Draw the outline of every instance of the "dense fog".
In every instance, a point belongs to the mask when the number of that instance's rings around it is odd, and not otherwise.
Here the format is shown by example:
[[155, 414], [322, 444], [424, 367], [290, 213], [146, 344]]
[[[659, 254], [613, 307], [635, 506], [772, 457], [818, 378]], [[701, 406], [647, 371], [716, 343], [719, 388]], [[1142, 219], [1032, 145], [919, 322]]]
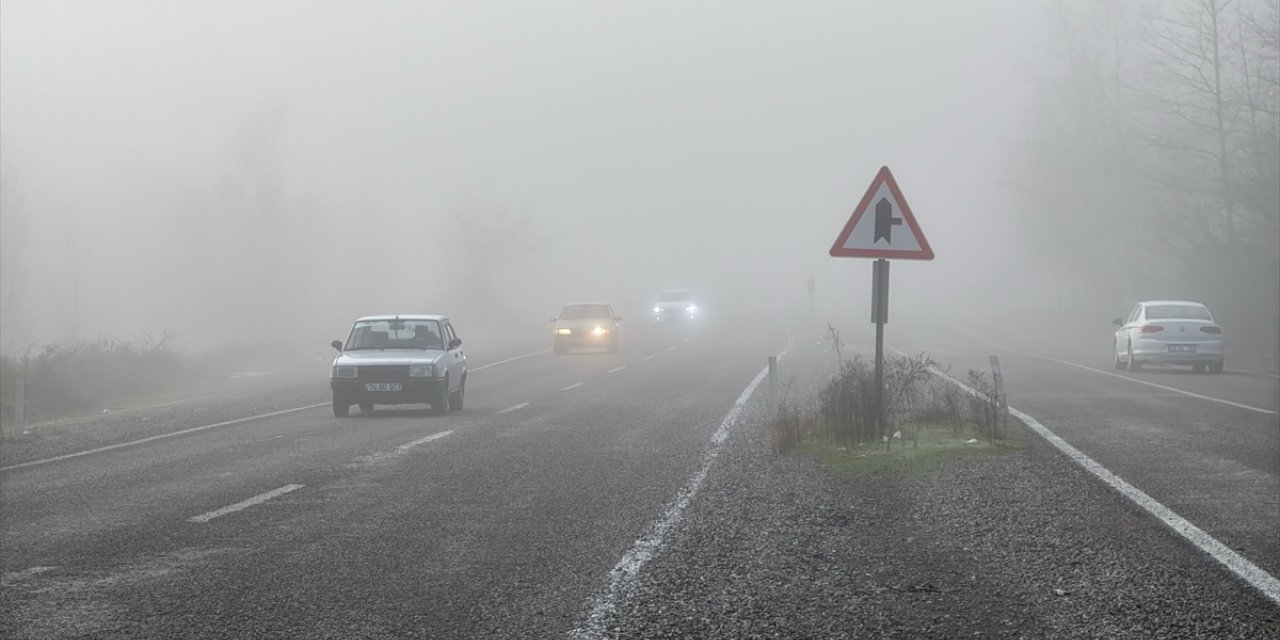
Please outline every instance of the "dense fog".
[[[151, 340], [169, 333], [191, 353], [261, 342], [321, 352], [360, 314], [395, 312], [452, 313], [487, 337], [507, 326], [535, 331], [568, 300], [605, 299], [638, 320], [659, 288], [693, 288], [725, 313], [777, 316], [808, 307], [805, 279], [815, 277], [821, 308], [866, 314], [871, 261], [829, 258], [830, 245], [880, 166], [890, 165], [938, 258], [932, 262], [893, 264], [893, 317], [978, 320], [1013, 314], [1097, 319], [1079, 330], [1107, 342], [1110, 318], [1151, 297], [1208, 297], [1228, 324], [1263, 331], [1274, 354], [1278, 246], [1276, 152], [1276, 64], [1274, 0], [1229, 2], [1234, 86], [1250, 81], [1249, 102], [1233, 88], [1226, 188], [1196, 150], [1221, 151], [1212, 131], [1182, 128], [1161, 95], [1198, 110], [1206, 96], [1176, 85], [1179, 73], [1160, 51], [1180, 51], [1178, 25], [1223, 2], [1139, 3], [1121, 10], [1100, 2], [707, 2], [216, 2], [75, 2], [6, 0], [0, 7], [1, 350], [14, 355], [41, 343], [96, 339]], [[1219, 233], [1226, 215], [1237, 224], [1230, 240]], [[1208, 185], [1191, 195], [1173, 191], [1193, 181]]]

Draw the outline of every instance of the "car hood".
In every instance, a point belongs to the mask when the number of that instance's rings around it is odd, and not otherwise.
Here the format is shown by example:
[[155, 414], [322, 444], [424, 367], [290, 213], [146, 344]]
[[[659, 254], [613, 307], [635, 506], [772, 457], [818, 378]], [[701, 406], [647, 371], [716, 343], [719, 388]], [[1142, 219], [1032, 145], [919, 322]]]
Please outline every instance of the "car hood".
[[665, 301], [661, 302], [658, 302], [654, 305], [663, 309], [684, 309], [691, 305], [696, 304], [692, 301]]
[[398, 349], [345, 351], [337, 356], [333, 362], [333, 366], [344, 365], [342, 366], [401, 365], [426, 364], [433, 363], [446, 352], [440, 350]]
[[580, 319], [561, 319], [556, 321], [556, 329], [569, 329], [575, 331], [588, 331], [593, 329], [598, 326], [603, 327], [609, 327], [613, 325], [613, 321], [605, 318], [584, 318]]

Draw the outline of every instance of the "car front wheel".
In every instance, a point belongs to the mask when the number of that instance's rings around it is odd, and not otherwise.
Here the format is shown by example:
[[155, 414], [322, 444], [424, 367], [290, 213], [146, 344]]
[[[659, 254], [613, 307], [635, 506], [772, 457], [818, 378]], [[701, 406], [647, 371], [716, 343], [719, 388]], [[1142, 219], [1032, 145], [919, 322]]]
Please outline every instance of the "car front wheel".
[[449, 408], [450, 395], [448, 377], [446, 376], [443, 380], [439, 388], [435, 390], [431, 403], [433, 414], [442, 415], [448, 412]]
[[463, 409], [465, 392], [465, 378], [464, 378], [458, 390], [451, 395], [449, 401], [449, 409], [452, 411], [458, 411]]
[[1221, 374], [1224, 369], [1224, 362], [1215, 362], [1209, 364], [1208, 367], [1209, 373], [1214, 374]]

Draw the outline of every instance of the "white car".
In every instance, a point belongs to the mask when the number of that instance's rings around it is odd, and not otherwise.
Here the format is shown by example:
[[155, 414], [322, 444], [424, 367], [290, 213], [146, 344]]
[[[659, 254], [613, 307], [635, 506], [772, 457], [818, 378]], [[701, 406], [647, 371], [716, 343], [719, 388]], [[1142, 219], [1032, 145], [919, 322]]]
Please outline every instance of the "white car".
[[680, 290], [666, 290], [660, 291], [655, 301], [652, 311], [655, 322], [664, 323], [685, 322], [692, 321], [699, 317], [701, 311], [695, 301], [694, 295], [688, 290], [678, 289]]
[[1224, 367], [1223, 334], [1205, 305], [1196, 302], [1168, 300], [1138, 302], [1126, 319], [1115, 318], [1112, 322], [1120, 328], [1115, 332], [1114, 355], [1116, 368], [1137, 371], [1145, 364], [1191, 365], [1196, 372], [1222, 373]]
[[449, 318], [441, 315], [381, 315], [364, 317], [356, 320], [345, 343], [337, 341], [330, 343], [339, 353], [332, 363], [330, 380], [333, 396], [332, 404], [335, 417], [347, 417], [351, 404], [357, 404], [363, 412], [371, 412], [376, 404], [429, 403], [437, 414], [462, 409], [467, 373], [465, 352]]

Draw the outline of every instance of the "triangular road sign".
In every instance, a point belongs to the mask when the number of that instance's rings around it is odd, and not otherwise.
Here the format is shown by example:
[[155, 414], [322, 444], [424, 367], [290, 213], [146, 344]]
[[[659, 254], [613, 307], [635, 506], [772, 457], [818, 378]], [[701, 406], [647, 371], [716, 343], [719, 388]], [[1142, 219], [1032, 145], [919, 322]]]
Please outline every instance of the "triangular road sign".
[[933, 252], [911, 211], [888, 167], [883, 165], [829, 251], [832, 257], [854, 257], [929, 260], [934, 258]]

